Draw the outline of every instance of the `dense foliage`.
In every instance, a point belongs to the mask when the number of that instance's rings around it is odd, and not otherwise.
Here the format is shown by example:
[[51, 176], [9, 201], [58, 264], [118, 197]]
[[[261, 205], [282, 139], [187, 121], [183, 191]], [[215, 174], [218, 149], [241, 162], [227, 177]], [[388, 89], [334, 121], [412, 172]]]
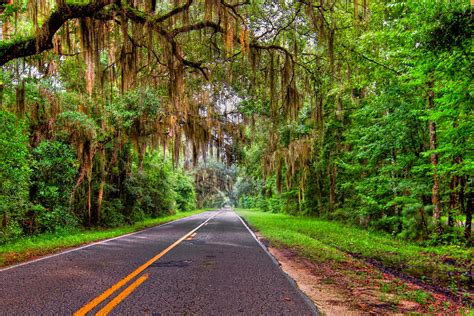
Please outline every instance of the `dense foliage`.
[[[436, 242], [457, 242], [471, 239], [474, 178], [473, 144], [474, 126], [472, 92], [472, 9], [466, 1], [371, 1], [370, 6], [356, 2], [353, 13], [339, 1], [331, 1], [316, 7], [325, 20], [280, 33], [279, 40], [292, 43], [309, 36], [306, 45], [299, 43], [297, 64], [303, 80], [300, 84], [306, 93], [302, 93], [298, 112], [289, 119], [274, 119], [267, 116], [273, 102], [271, 91], [263, 100], [261, 95], [248, 99], [243, 107], [259, 117], [255, 127], [248, 130], [253, 143], [247, 147], [243, 173], [251, 183], [261, 183], [259, 194], [244, 192], [239, 198], [242, 207], [258, 207], [269, 211], [311, 214], [381, 230], [409, 239], [426, 239], [430, 237]], [[303, 12], [288, 12], [288, 18], [304, 17]], [[311, 40], [322, 41], [318, 46], [311, 45]], [[273, 67], [271, 58], [267, 67]]]
[[[40, 82], [25, 83], [25, 100], [32, 102], [32, 111], [20, 119], [6, 110], [0, 111], [1, 127], [0, 139], [2, 144], [0, 169], [1, 185], [1, 243], [24, 235], [59, 231], [87, 226], [98, 225], [105, 227], [115, 227], [172, 213], [178, 210], [189, 211], [195, 209], [195, 195], [192, 177], [181, 168], [173, 169], [171, 161], [152, 151], [138, 152], [134, 150], [134, 140], [123, 137], [112, 137], [119, 129], [125, 135], [134, 133], [133, 129], [142, 116], [157, 115], [160, 105], [155, 95], [150, 90], [131, 92], [124, 97], [115, 101], [117, 105], [107, 116], [98, 114], [88, 115], [83, 111], [72, 110], [83, 107], [78, 95], [70, 92], [61, 92], [59, 97], [65, 110], [58, 114], [56, 118], [48, 118], [48, 111], [59, 104], [50, 104], [44, 95], [36, 94]], [[8, 84], [4, 92], [7, 97], [14, 92]], [[7, 108], [13, 106], [6, 102], [2, 105]], [[114, 124], [106, 127], [99, 124]]]
[[0, 152], [0, 209], [1, 220], [0, 241], [21, 235], [22, 231], [16, 218], [23, 218], [25, 204], [28, 199], [28, 195], [29, 179], [31, 170], [29, 167], [29, 155], [24, 123], [8, 112], [0, 111], [0, 142], [2, 150]]
[[[200, 206], [235, 204], [271, 211], [321, 216], [384, 231], [408, 239], [461, 243], [471, 241], [474, 189], [472, 79], [472, 8], [469, 1], [382, 0], [268, 1], [181, 0], [160, 2], [145, 0], [124, 1], [102, 0], [87, 1], [17, 0], [1, 6], [2, 33], [0, 46], [1, 130], [0, 195], [3, 239], [76, 225], [116, 226], [179, 209], [192, 210], [195, 198]], [[194, 168], [194, 184], [180, 166], [187, 170]]]

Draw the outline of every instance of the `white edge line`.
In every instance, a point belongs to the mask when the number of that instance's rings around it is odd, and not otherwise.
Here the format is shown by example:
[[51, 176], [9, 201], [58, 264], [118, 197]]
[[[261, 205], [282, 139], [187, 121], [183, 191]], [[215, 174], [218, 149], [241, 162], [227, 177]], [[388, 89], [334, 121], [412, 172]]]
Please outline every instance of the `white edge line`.
[[259, 240], [255, 234], [249, 227], [239, 214], [234, 210], [233, 211], [238, 217], [242, 223], [250, 233], [252, 236], [260, 246], [271, 259], [275, 265], [279, 268], [290, 282], [297, 290], [297, 291], [313, 312], [316, 315], [321, 315], [316, 305], [298, 286], [296, 281], [287, 273], [281, 269], [281, 265], [275, 257], [271, 254], [266, 246]]
[[164, 223], [155, 225], [138, 231], [119, 236], [95, 242], [71, 249], [59, 252], [54, 254], [42, 256], [42, 257], [28, 261], [12, 265], [4, 268], [0, 268], [0, 273], [11, 269], [37, 262], [55, 257], [94, 246], [101, 244], [107, 243], [107, 242], [137, 234], [150, 230], [157, 227], [161, 227], [186, 219], [209, 212], [210, 211], [204, 211], [206, 212], [196, 214]]

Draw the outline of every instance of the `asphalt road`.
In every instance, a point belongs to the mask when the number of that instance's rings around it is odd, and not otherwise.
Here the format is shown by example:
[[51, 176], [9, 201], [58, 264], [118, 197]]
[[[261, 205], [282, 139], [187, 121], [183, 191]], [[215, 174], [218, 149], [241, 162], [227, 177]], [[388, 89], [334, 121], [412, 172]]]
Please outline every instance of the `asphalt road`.
[[104, 315], [108, 313], [112, 315], [316, 315], [316, 309], [280, 268], [247, 228], [236, 213], [231, 210], [220, 210], [196, 215], [140, 232], [83, 247], [28, 263], [0, 270], [0, 315]]

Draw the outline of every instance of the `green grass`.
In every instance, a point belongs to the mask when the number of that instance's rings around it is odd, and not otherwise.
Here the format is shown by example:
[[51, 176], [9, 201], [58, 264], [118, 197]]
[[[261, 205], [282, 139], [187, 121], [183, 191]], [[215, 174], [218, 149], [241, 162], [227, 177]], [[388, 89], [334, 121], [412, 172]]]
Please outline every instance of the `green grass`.
[[315, 261], [325, 261], [330, 260], [338, 262], [348, 259], [346, 253], [350, 253], [370, 259], [375, 259], [386, 266], [418, 278], [427, 280], [437, 285], [448, 286], [454, 282], [461, 290], [467, 287], [467, 277], [461, 274], [466, 272], [471, 264], [474, 253], [473, 248], [464, 248], [460, 246], [447, 246], [425, 247], [418, 244], [398, 239], [380, 232], [373, 232], [354, 227], [346, 226], [340, 223], [307, 217], [299, 217], [283, 214], [264, 213], [258, 210], [246, 210], [238, 209], [237, 212], [253, 227], [272, 243], [278, 245], [284, 245], [294, 249], [299, 253]]
[[175, 214], [162, 217], [144, 220], [131, 225], [117, 228], [84, 230], [72, 230], [54, 233], [46, 233], [23, 238], [0, 246], [0, 267], [34, 258], [39, 256], [56, 252], [68, 248], [115, 237], [147, 228], [203, 212], [209, 209], [201, 209], [189, 212], [179, 212]]

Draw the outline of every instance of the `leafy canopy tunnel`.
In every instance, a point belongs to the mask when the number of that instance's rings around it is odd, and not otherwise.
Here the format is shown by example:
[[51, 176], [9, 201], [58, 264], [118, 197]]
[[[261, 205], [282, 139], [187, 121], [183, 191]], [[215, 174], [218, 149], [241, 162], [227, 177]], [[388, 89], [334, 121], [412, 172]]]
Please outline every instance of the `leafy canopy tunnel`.
[[[456, 226], [462, 215], [465, 238], [470, 239], [472, 216], [472, 155], [467, 154], [472, 140], [472, 111], [469, 92], [472, 65], [469, 41], [472, 31], [471, 5], [465, 1], [302, 0], [288, 1], [189, 0], [185, 1], [124, 0], [58, 1], [3, 0], [1, 19], [0, 63], [2, 67], [1, 108], [26, 119], [29, 124], [29, 145], [35, 149], [43, 141], [58, 140], [73, 146], [78, 162], [78, 170], [70, 190], [70, 210], [86, 209], [89, 224], [99, 220], [104, 201], [118, 196], [135, 169], [142, 171], [150, 166], [146, 154], [159, 147], [164, 156], [171, 154], [175, 166], [182, 162], [187, 169], [213, 156], [230, 164], [239, 163], [242, 174], [232, 198], [236, 202], [278, 211], [311, 213], [358, 223], [416, 239], [425, 238], [433, 232], [442, 233], [446, 214], [448, 230]], [[210, 173], [196, 174], [196, 182], [203, 182]], [[230, 192], [229, 183], [224, 181], [225, 191]]]
[[[289, 89], [284, 101], [295, 108], [297, 96], [293, 54], [286, 47], [264, 39], [266, 33], [251, 37], [250, 25], [255, 17], [251, 13], [260, 11], [248, 2], [228, 3], [224, 1], [185, 2], [127, 1], [11, 1], [4, 7], [2, 44], [0, 48], [0, 65], [21, 57], [34, 56], [23, 60], [21, 65], [17, 62], [5, 65], [4, 69], [16, 71], [18, 79], [33, 71], [43, 76], [58, 77], [64, 81], [72, 78], [65, 78], [61, 68], [72, 60], [85, 62], [85, 69], [75, 75], [84, 76], [85, 84], [76, 92], [89, 95], [89, 99], [103, 104], [118, 93], [148, 87], [159, 90], [165, 105], [160, 118], [150, 124], [156, 124], [155, 133], [149, 136], [166, 147], [170, 141], [174, 143], [173, 157], [178, 161], [183, 134], [192, 144], [193, 157], [206, 150], [208, 145], [223, 149], [229, 161], [233, 160], [228, 139], [238, 142], [242, 137], [241, 116], [238, 112], [227, 109], [229, 102], [216, 95], [226, 89], [232, 89], [231, 93], [238, 94], [234, 85], [239, 84], [238, 90], [250, 89], [251, 84], [246, 67], [257, 71], [261, 51], [286, 61], [282, 71], [284, 78], [283, 89]], [[266, 27], [268, 22], [257, 17], [257, 32]], [[20, 111], [24, 106], [21, 96], [24, 92], [21, 83], [18, 88]], [[137, 130], [130, 137], [139, 138], [141, 131]], [[211, 101], [213, 97], [221, 98], [221, 102]], [[137, 144], [138, 150], [145, 150]]]
[[[258, 12], [256, 5], [245, 2], [206, 1], [202, 2], [112, 1], [7, 1], [2, 4], [1, 13], [2, 29], [0, 51], [0, 63], [2, 67], [2, 108], [27, 118], [30, 125], [30, 145], [35, 148], [45, 141], [59, 140], [72, 146], [75, 150], [78, 162], [78, 173], [70, 191], [70, 208], [74, 210], [86, 207], [89, 224], [99, 221], [105, 195], [112, 197], [114, 193], [106, 193], [108, 184], [118, 185], [130, 172], [132, 160], [127, 157], [125, 165], [120, 165], [120, 155], [126, 151], [129, 143], [136, 151], [138, 169], [143, 170], [147, 150], [161, 148], [164, 155], [171, 153], [175, 166], [182, 157], [185, 165], [197, 165], [198, 159], [213, 156], [231, 163], [238, 159], [237, 145], [244, 140], [244, 117], [235, 104], [246, 91], [256, 89], [258, 67], [261, 51], [285, 59], [285, 84], [292, 92], [288, 103], [295, 103], [295, 80], [291, 80], [294, 64], [293, 56], [285, 46], [254, 38], [251, 34], [251, 11]], [[8, 222], [8, 212], [4, 212], [4, 221]], [[34, 185], [30, 195], [37, 196]]]

